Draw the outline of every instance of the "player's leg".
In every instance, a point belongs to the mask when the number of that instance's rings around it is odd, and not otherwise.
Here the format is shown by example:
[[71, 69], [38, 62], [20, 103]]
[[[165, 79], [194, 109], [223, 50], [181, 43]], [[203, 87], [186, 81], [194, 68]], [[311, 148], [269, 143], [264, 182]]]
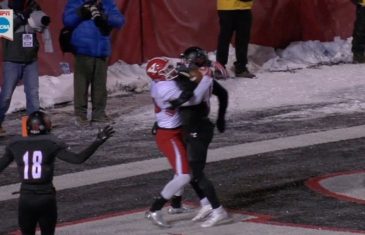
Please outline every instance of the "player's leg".
[[206, 162], [208, 147], [213, 137], [214, 130], [214, 126], [209, 122], [205, 123], [202, 123], [200, 132], [198, 134], [197, 138], [190, 138], [187, 145], [187, 149], [189, 158], [189, 162], [192, 173], [193, 179], [192, 181], [201, 189], [211, 205], [202, 206], [197, 215], [193, 219], [193, 221], [198, 221], [210, 216], [207, 221], [202, 224], [202, 227], [211, 227], [228, 218], [228, 214], [227, 213], [222, 206], [219, 200], [213, 184], [206, 176], [204, 173], [204, 170]]
[[157, 225], [163, 227], [170, 227], [164, 220], [161, 213], [161, 210], [168, 200], [169, 200], [187, 184], [189, 183], [191, 179], [189, 171], [185, 148], [181, 138], [181, 130], [171, 130], [157, 129], [156, 140], [158, 146], [160, 150], [167, 158], [169, 162], [175, 173], [174, 178], [165, 185], [159, 196], [157, 196], [151, 206], [149, 211], [146, 213], [146, 217], [151, 220]]
[[41, 214], [39, 220], [39, 224], [42, 235], [51, 235], [55, 234], [55, 230], [57, 219], [57, 206], [55, 194], [45, 194], [47, 195], [42, 195], [42, 207]]
[[34, 235], [36, 230], [36, 227], [39, 215], [37, 209], [35, 212], [33, 202], [35, 198], [33, 194], [25, 194], [21, 193], [19, 200], [18, 209], [18, 221], [20, 229], [22, 233], [22, 235]]

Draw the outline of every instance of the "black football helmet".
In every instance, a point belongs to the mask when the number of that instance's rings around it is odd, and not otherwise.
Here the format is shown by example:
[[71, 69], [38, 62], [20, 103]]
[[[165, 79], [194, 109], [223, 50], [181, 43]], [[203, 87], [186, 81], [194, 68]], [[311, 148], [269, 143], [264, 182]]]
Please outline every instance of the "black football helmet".
[[184, 63], [189, 67], [195, 67], [210, 66], [210, 61], [208, 58], [207, 52], [201, 48], [196, 46], [194, 46], [186, 49], [181, 55], [183, 62]]
[[50, 132], [52, 127], [51, 121], [48, 115], [45, 113], [41, 111], [36, 111], [32, 113], [31, 113], [28, 118], [26, 123], [27, 131], [28, 135], [37, 135], [46, 134]]

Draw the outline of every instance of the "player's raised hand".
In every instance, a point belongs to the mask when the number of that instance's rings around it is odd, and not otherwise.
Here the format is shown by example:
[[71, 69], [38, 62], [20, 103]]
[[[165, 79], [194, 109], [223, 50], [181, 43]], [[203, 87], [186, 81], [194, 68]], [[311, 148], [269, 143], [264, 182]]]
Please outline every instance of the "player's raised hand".
[[99, 129], [97, 136], [97, 140], [103, 141], [103, 142], [110, 138], [115, 132], [112, 126], [108, 125], [107, 126], [103, 127], [105, 128]]

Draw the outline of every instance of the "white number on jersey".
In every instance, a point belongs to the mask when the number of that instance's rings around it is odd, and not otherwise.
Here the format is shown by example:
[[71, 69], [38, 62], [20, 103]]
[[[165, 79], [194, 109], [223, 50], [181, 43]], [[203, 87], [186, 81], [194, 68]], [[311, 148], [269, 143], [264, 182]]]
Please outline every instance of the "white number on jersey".
[[[31, 175], [32, 179], [39, 179], [41, 178], [42, 168], [42, 164], [43, 156], [41, 151], [34, 151], [32, 156], [30, 157], [29, 158], [29, 153], [28, 151], [23, 155], [24, 169], [24, 179], [29, 179], [29, 169], [31, 169]], [[30, 161], [31, 159], [31, 163]]]

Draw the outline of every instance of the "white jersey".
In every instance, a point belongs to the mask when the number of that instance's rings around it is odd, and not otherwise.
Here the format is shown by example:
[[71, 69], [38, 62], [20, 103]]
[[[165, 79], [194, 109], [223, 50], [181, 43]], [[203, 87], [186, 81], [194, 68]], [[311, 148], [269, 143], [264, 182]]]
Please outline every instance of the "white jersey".
[[[174, 80], [169, 80], [165, 81], [152, 81], [150, 90], [151, 92], [151, 96], [155, 105], [155, 114], [157, 123], [159, 127], [169, 129], [179, 127], [182, 123], [178, 109], [172, 109], [169, 101], [175, 100], [180, 96], [182, 92], [179, 88]], [[183, 106], [195, 105], [200, 103], [204, 100], [209, 102], [209, 96], [213, 82], [212, 78], [208, 76], [204, 76], [194, 91], [194, 96], [190, 100], [183, 104]]]
[[153, 100], [155, 107], [155, 114], [157, 123], [159, 127], [164, 128], [170, 128], [168, 129], [175, 128], [181, 126], [181, 121], [178, 109], [171, 109], [170, 101], [178, 98], [181, 93], [181, 91], [173, 80], [167, 81], [157, 81], [159, 82], [152, 81], [151, 86], [151, 96]]

